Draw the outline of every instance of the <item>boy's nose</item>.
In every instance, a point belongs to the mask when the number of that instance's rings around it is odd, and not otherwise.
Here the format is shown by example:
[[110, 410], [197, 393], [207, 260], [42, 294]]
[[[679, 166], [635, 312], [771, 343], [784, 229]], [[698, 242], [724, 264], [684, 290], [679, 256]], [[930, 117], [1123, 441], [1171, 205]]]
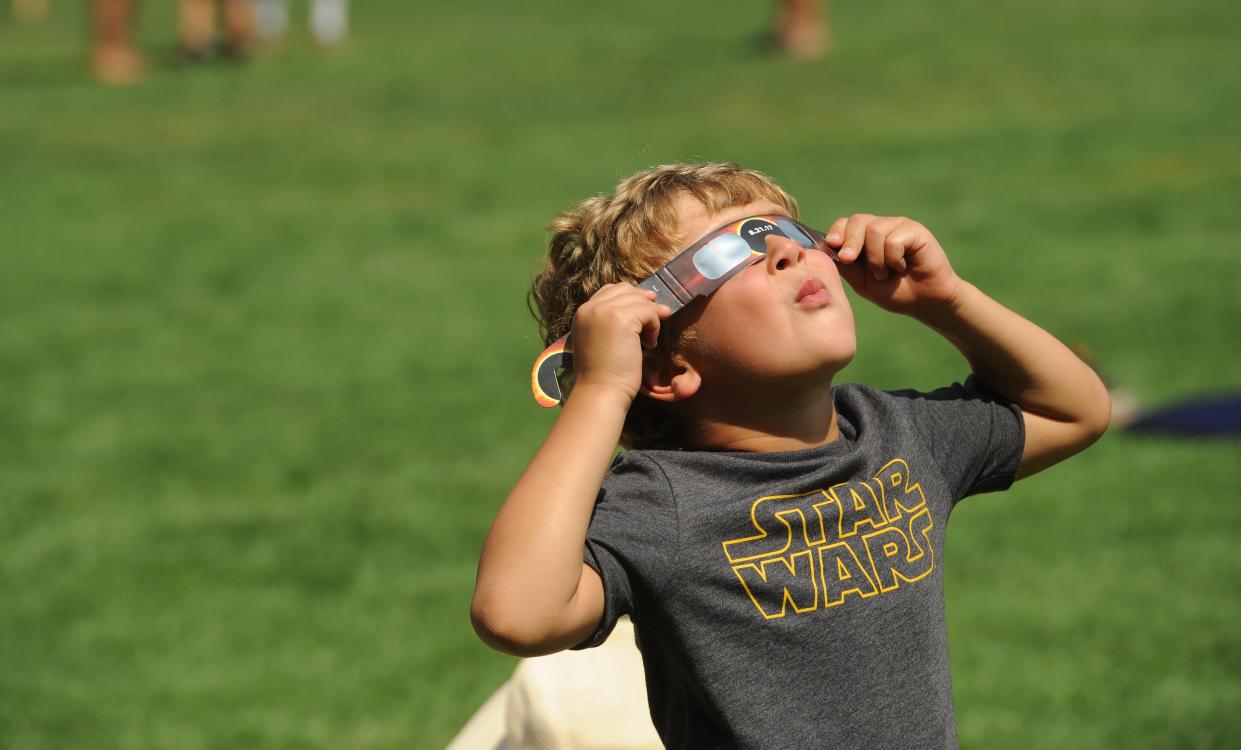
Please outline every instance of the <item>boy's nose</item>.
[[765, 238], [767, 256], [766, 262], [769, 273], [772, 273], [785, 270], [801, 263], [804, 259], [805, 249], [800, 245], [789, 238], [771, 234]]

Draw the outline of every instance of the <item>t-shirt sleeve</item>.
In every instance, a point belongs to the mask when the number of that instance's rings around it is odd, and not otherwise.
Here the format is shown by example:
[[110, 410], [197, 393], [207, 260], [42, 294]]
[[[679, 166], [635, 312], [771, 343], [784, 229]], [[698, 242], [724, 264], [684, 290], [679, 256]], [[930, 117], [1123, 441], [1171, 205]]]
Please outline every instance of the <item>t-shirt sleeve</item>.
[[1007, 489], [1015, 479], [1024, 449], [1025, 435], [1023, 414], [1020, 408], [991, 391], [971, 375], [966, 381], [927, 393], [901, 391], [891, 394], [906, 401], [922, 443], [929, 449], [950, 486], [954, 502], [970, 495]]
[[624, 452], [617, 458], [606, 477], [594, 508], [585, 543], [584, 561], [602, 577], [606, 605], [598, 627], [591, 637], [573, 648], [578, 649], [596, 646], [605, 641], [621, 615], [637, 613], [657, 598], [674, 567], [678, 533], [676, 508], [669, 482], [657, 464], [651, 459], [632, 452]]

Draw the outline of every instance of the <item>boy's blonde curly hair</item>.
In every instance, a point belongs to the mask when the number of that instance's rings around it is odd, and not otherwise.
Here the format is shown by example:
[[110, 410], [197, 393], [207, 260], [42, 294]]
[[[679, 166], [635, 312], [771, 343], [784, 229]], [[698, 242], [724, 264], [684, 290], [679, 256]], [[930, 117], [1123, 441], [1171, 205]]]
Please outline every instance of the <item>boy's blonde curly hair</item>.
[[[533, 279], [529, 302], [545, 343], [549, 344], [569, 332], [577, 309], [605, 284], [621, 282], [637, 283], [651, 275], [695, 239], [679, 236], [676, 202], [684, 194], [694, 197], [712, 214], [764, 198], [784, 208], [790, 217], [797, 218], [797, 202], [765, 174], [728, 163], [662, 165], [633, 175], [620, 182], [613, 194], [588, 198], [572, 209], [558, 214], [548, 226], [551, 235], [545, 266]], [[633, 449], [679, 449], [673, 422], [659, 403], [639, 395], [631, 407], [620, 439], [623, 446]], [[656, 355], [667, 358], [693, 333], [664, 322]], [[571, 388], [571, 372], [562, 382], [565, 389]]]

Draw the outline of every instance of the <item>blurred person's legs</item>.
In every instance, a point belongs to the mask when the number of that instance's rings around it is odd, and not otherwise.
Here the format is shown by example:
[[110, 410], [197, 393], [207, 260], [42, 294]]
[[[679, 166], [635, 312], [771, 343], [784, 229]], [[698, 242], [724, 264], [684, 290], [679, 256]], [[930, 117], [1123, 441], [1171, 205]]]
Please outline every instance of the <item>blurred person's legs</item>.
[[191, 56], [204, 56], [210, 53], [214, 42], [215, 26], [215, 13], [214, 0], [180, 0], [178, 21], [178, 36], [182, 51]]
[[254, 10], [252, 0], [223, 0], [224, 27], [228, 47], [231, 52], [238, 54], [244, 54], [249, 52], [253, 46], [254, 38]]
[[231, 55], [242, 56], [251, 49], [253, 41], [254, 14], [251, 0], [180, 0], [179, 21], [179, 40], [183, 52], [192, 57], [203, 58], [215, 52], [217, 3], [222, 11], [225, 49]]
[[92, 10], [93, 40], [91, 56], [91, 68], [96, 77], [102, 82], [114, 85], [122, 85], [135, 82], [140, 78], [144, 67], [142, 56], [133, 43], [132, 30], [134, 7], [134, 0], [94, 0]]
[[832, 41], [830, 27], [826, 17], [825, 0], [778, 0], [774, 32], [774, 41], [779, 48], [795, 57], [803, 59], [818, 59], [830, 49]]

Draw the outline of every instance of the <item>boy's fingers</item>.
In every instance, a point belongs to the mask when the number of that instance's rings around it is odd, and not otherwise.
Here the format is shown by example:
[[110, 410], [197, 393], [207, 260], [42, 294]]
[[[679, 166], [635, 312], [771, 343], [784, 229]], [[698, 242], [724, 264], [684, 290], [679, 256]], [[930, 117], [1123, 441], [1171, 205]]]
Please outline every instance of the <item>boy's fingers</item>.
[[632, 288], [632, 285], [621, 283], [610, 283], [599, 287], [590, 299], [593, 301], [602, 301], [614, 298], [625, 293], [627, 289]]
[[636, 320], [644, 328], [649, 320], [658, 321], [671, 315], [671, 310], [667, 305], [656, 303], [656, 292], [640, 288], [630, 284], [621, 283], [602, 286], [578, 311], [579, 314], [588, 314], [593, 319], [609, 318], [617, 321]]
[[826, 241], [829, 246], [835, 249], [839, 249], [844, 240], [845, 227], [848, 222], [848, 217], [840, 217], [833, 222], [826, 233]]
[[906, 238], [902, 237], [902, 232], [898, 229], [887, 236], [884, 241], [884, 262], [885, 266], [894, 270], [899, 273], [903, 273], [907, 267], [905, 256], [907, 247]]
[[663, 305], [646, 306], [639, 311], [641, 327], [640, 336], [643, 348], [652, 349], [657, 347], [661, 324], [661, 308], [668, 309]]
[[926, 245], [927, 231], [924, 226], [914, 221], [906, 220], [893, 232], [893, 237], [899, 242], [902, 248], [902, 257], [906, 268], [913, 259], [913, 254]]
[[866, 231], [869, 224], [876, 218], [869, 214], [855, 214], [847, 219], [843, 230], [844, 238], [839, 255], [847, 261], [851, 262], [858, 258], [864, 248]]
[[658, 338], [661, 320], [671, 315], [672, 311], [667, 305], [656, 303], [653, 298], [654, 293], [643, 289], [635, 289], [631, 287], [630, 293], [608, 301], [600, 313], [617, 324], [626, 326], [638, 334], [643, 347], [650, 348], [654, 346]]
[[887, 237], [895, 225], [893, 221], [886, 219], [872, 221], [866, 228], [865, 246], [867, 264], [875, 278], [881, 281], [886, 280], [889, 276], [885, 245]]

